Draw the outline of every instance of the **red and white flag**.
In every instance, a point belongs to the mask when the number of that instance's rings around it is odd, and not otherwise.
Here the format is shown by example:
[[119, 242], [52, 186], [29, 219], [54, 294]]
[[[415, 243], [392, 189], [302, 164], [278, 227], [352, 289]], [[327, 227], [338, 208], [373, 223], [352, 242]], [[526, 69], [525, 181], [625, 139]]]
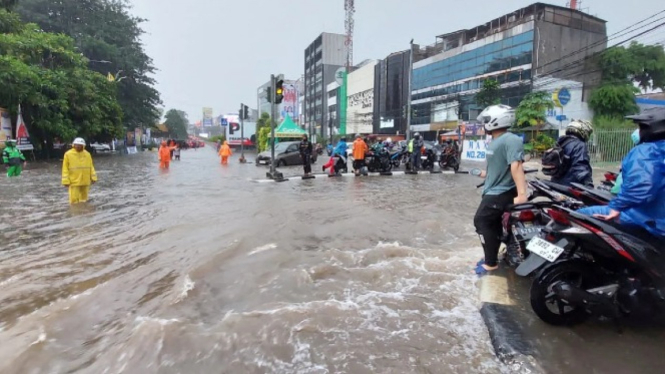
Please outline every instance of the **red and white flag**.
[[33, 150], [34, 148], [30, 141], [29, 133], [28, 132], [27, 127], [23, 119], [20, 104], [19, 105], [18, 116], [17, 121], [16, 132], [17, 148], [21, 150]]

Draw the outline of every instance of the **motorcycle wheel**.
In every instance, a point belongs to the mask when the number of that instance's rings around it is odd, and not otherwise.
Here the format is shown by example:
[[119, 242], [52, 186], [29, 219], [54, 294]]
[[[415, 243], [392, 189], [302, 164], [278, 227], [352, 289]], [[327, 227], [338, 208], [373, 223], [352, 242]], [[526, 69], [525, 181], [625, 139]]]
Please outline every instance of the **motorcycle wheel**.
[[383, 172], [390, 172], [392, 170], [393, 166], [394, 165], [390, 162], [386, 162], [386, 165], [384, 165], [383, 170]]
[[566, 281], [584, 289], [588, 289], [593, 287], [593, 269], [590, 269], [586, 262], [579, 260], [556, 262], [546, 267], [540, 271], [532, 283], [530, 291], [530, 303], [535, 314], [543, 321], [549, 324], [557, 326], [567, 325], [570, 326], [582, 323], [589, 317], [589, 313], [582, 307], [569, 305], [560, 300], [551, 290], [552, 286], [561, 281]]

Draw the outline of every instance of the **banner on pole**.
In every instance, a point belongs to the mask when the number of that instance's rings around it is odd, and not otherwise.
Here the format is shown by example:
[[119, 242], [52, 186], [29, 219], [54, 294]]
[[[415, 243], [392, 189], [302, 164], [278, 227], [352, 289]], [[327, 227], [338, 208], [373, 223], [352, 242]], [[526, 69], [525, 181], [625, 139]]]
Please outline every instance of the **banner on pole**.
[[26, 124], [23, 119], [20, 104], [19, 107], [19, 111], [17, 121], [16, 137], [17, 143], [17, 148], [22, 151], [26, 150], [30, 150], [30, 151], [34, 150], [34, 146], [31, 144], [29, 135]]

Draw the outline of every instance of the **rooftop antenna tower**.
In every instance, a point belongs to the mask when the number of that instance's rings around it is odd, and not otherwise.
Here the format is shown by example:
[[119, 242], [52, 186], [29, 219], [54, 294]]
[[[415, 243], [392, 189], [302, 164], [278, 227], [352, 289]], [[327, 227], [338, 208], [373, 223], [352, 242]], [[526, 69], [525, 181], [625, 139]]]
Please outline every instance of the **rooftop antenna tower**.
[[351, 68], [353, 65], [353, 44], [354, 22], [355, 7], [354, 0], [344, 0], [344, 7], [346, 15], [345, 17], [345, 21], [346, 39], [345, 43], [347, 50], [347, 56], [346, 63], [347, 73], [349, 73]]

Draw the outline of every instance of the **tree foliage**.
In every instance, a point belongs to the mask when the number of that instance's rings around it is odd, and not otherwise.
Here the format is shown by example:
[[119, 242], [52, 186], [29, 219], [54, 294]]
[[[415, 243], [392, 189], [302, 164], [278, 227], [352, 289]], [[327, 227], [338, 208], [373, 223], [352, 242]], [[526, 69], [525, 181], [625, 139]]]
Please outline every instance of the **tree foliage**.
[[533, 92], [526, 95], [516, 109], [516, 127], [526, 127], [546, 124], [546, 115], [547, 111], [554, 108], [554, 104], [549, 93], [541, 91], [539, 92]]
[[118, 135], [122, 132], [122, 111], [116, 99], [117, 84], [109, 82], [106, 77], [87, 68], [87, 61], [76, 49], [73, 40], [65, 35], [42, 32], [36, 24], [22, 24], [16, 14], [0, 9], [0, 103], [15, 112], [19, 103], [22, 105], [23, 114], [32, 136], [37, 140], [36, 144], [41, 145], [43, 141], [50, 142], [55, 136], [67, 141], [77, 136], [108, 138]]
[[494, 79], [487, 79], [483, 82], [483, 86], [476, 96], [476, 103], [483, 108], [493, 105], [500, 104], [501, 100], [501, 90], [500, 85], [498, 81]]
[[183, 111], [175, 109], [171, 109], [166, 113], [165, 118], [165, 124], [169, 131], [169, 137], [179, 139], [187, 139], [187, 131], [188, 123], [187, 114]]
[[638, 91], [631, 82], [620, 84], [606, 84], [594, 90], [591, 94], [589, 101], [589, 106], [594, 112], [595, 116], [601, 116], [613, 118], [622, 118], [627, 115], [637, 113], [639, 109], [635, 101], [635, 95]]
[[602, 53], [599, 64], [602, 72], [603, 83], [608, 84], [621, 84], [633, 82], [645, 91], [651, 89], [665, 89], [665, 51], [662, 45], [644, 45], [637, 42], [632, 42], [629, 47], [618, 46], [609, 48]]
[[159, 118], [157, 107], [161, 102], [159, 94], [153, 86], [155, 82], [151, 76], [156, 70], [150, 57], [145, 54], [140, 38], [144, 32], [140, 25], [146, 20], [129, 15], [129, 4], [127, 0], [21, 0], [15, 9], [25, 21], [37, 23], [45, 32], [66, 34], [75, 40], [75, 46], [88, 60], [88, 66], [106, 77], [110, 72], [118, 81], [118, 98], [124, 114], [124, 124], [126, 128], [149, 127], [155, 124]]

